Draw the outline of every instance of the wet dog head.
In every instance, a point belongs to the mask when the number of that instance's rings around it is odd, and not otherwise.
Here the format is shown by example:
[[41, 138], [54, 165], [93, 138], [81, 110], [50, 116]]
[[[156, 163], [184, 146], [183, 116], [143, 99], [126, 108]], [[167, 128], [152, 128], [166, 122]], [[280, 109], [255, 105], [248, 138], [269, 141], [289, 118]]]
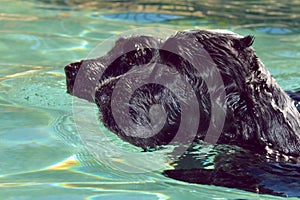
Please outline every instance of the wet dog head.
[[[217, 139], [218, 143], [232, 144], [262, 152], [268, 147], [289, 155], [300, 155], [300, 149], [300, 128], [299, 114], [290, 99], [274, 80], [260, 60], [256, 56], [252, 47], [253, 37], [249, 36], [244, 37], [231, 33], [222, 33], [210, 31], [189, 31], [187, 32], [179, 32], [165, 40], [146, 36], [136, 36], [119, 39], [111, 50], [105, 56], [69, 64], [65, 69], [67, 80], [67, 92], [73, 95], [96, 103], [100, 111], [100, 118], [105, 126], [124, 140], [141, 147], [145, 148], [168, 144], [175, 138], [184, 120], [188, 121], [184, 127], [182, 138], [189, 137], [189, 126], [194, 126], [196, 122], [196, 134], [188, 140], [204, 139], [212, 125], [220, 134]], [[221, 130], [217, 130], [219, 115], [213, 112], [216, 106], [226, 114]], [[187, 89], [184, 85], [178, 84], [178, 78], [165, 78], [166, 73], [176, 73], [191, 86]], [[128, 110], [127, 120], [131, 123], [123, 123], [124, 118], [116, 120]], [[224, 103], [218, 96], [223, 87], [225, 91]], [[126, 99], [125, 108], [115, 103]], [[220, 75], [222, 84], [214, 84], [221, 81], [214, 78], [216, 73]], [[141, 87], [132, 87], [138, 82]], [[164, 84], [159, 84], [162, 79]], [[185, 113], [191, 113], [190, 117]], [[131, 126], [136, 126], [133, 130]], [[139, 80], [148, 80], [143, 82]], [[196, 115], [198, 119], [194, 120]]]

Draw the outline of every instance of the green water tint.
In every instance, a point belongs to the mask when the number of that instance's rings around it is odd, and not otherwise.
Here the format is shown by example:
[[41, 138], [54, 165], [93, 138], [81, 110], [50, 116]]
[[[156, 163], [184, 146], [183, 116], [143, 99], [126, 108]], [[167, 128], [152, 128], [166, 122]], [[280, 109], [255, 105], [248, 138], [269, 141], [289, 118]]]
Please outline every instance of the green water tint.
[[[247, 25], [260, 24], [258, 25], [268, 24], [278, 25], [281, 27], [289, 27], [293, 29], [299, 25], [299, 17], [300, 5], [299, 1], [295, 0], [285, 2], [278, 0], [251, 1], [251, 2], [245, 0], [239, 1], [213, 0], [214, 1], [196, 0], [192, 0], [188, 1], [184, 0], [180, 0], [175, 2], [168, 1], [144, 0], [120, 1], [116, 1], [109, 3], [105, 1], [78, 0], [60, 0], [54, 1], [40, 0], [46, 4], [38, 8], [50, 9], [54, 10], [64, 8], [68, 10], [88, 9], [92, 11], [105, 11], [104, 17], [112, 19], [118, 19], [126, 21], [145, 22], [156, 22], [177, 20], [175, 22], [193, 20], [195, 26], [198, 22], [200, 24], [204, 22], [215, 23], [222, 25], [230, 24]], [[279, 29], [277, 28], [273, 30], [264, 30], [276, 33], [285, 33], [289, 32], [288, 29]]]
[[[72, 116], [72, 97], [66, 94], [65, 79], [63, 68], [67, 63], [85, 58], [94, 47], [106, 39], [123, 31], [140, 27], [156, 26], [178, 30], [223, 28], [232, 30], [242, 35], [252, 34], [256, 37], [254, 45], [256, 52], [282, 87], [288, 91], [300, 87], [299, 59], [300, 55], [299, 12], [299, 1], [279, 2], [259, 1], [234, 1], [230, 2], [212, 1], [201, 4], [201, 1], [180, 1], [174, 10], [170, 3], [135, 1], [121, 4], [111, 3], [97, 3], [101, 9], [88, 3], [81, 4], [63, 1], [13, 1], [5, 0], [0, 2], [0, 50], [1, 54], [0, 71], [0, 199], [140, 199], [209, 199], [222, 200], [245, 199], [284, 199], [279, 197], [255, 194], [228, 188], [190, 184], [169, 179], [161, 175], [159, 171], [140, 174], [130, 174], [109, 168], [105, 163], [100, 163], [86, 151], [79, 138]], [[113, 140], [132, 151], [137, 149], [125, 144], [112, 134], [107, 133], [112, 136], [107, 140]], [[136, 5], [141, 5], [140, 10], [134, 9]], [[123, 160], [115, 160], [121, 164]], [[275, 3], [273, 7], [268, 5]], [[258, 3], [258, 7], [253, 6]]]

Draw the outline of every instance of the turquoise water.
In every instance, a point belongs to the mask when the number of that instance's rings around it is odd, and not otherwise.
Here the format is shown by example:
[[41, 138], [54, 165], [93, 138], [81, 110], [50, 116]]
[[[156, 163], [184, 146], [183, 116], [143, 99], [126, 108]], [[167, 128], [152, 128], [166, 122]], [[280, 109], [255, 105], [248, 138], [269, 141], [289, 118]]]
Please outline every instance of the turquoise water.
[[[293, 1], [284, 4], [274, 3], [274, 8], [268, 6], [269, 2], [260, 1], [256, 7], [254, 1], [248, 4], [244, 1], [220, 4], [221, 1], [209, 1], [203, 4], [190, 1], [180, 1], [176, 7], [166, 3], [146, 5], [142, 0], [138, 8], [138, 1], [132, 4], [125, 2], [106, 3], [86, 1], [82, 4], [53, 1], [18, 1], [0, 0], [0, 112], [0, 199], [112, 199], [202, 199], [226, 200], [241, 199], [284, 199], [279, 197], [260, 195], [230, 188], [191, 184], [169, 179], [160, 174], [160, 170], [144, 173], [128, 173], [111, 167], [104, 162], [97, 161], [85, 148], [79, 138], [72, 112], [72, 97], [66, 93], [64, 67], [68, 63], [85, 58], [93, 48], [105, 40], [125, 31], [143, 27], [159, 27], [177, 30], [200, 29], [225, 29], [232, 30], [242, 35], [252, 34], [256, 37], [254, 46], [258, 55], [282, 87], [286, 90], [292, 90], [300, 87], [299, 61], [300, 57], [300, 34], [299, 23], [300, 3]], [[125, 162], [120, 159], [118, 163]], [[112, 136], [111, 140], [117, 139]], [[196, 12], [198, 8], [201, 12]]]

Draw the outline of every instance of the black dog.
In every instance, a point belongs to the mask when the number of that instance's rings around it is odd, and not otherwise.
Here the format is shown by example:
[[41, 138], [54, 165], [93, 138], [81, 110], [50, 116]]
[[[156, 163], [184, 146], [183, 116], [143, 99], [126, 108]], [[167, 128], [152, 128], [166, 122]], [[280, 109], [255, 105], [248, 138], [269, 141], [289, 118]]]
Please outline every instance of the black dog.
[[[170, 177], [188, 182], [210, 184], [239, 188], [244, 190], [282, 195], [290, 195], [290, 193], [265, 186], [263, 173], [254, 172], [256, 168], [263, 171], [272, 167], [262, 164], [268, 162], [273, 162], [295, 163], [300, 154], [300, 116], [294, 101], [280, 87], [271, 76], [263, 64], [257, 57], [252, 47], [253, 37], [249, 36], [244, 37], [231, 33], [220, 33], [209, 31], [191, 31], [187, 32], [179, 32], [166, 40], [145, 36], [134, 36], [130, 38], [122, 38], [118, 40], [112, 50], [102, 57], [69, 64], [65, 69], [67, 80], [67, 92], [73, 95], [96, 103], [100, 111], [100, 118], [105, 126], [124, 140], [129, 142], [146, 150], [169, 144], [173, 141], [180, 128], [184, 109], [181, 105], [194, 94], [197, 106], [193, 109], [200, 113], [196, 130], [197, 134], [189, 140], [192, 144], [188, 151], [176, 161], [176, 166], [174, 170], [165, 171], [164, 174]], [[160, 117], [155, 121], [151, 107], [159, 103], [166, 114], [164, 124], [160, 125], [159, 131], [155, 134], [142, 137], [136, 133], [129, 135], [125, 132], [133, 130], [119, 125], [114, 116], [112, 102], [113, 91], [117, 88], [117, 82], [131, 75], [149, 80], [147, 84], [135, 89], [128, 87], [125, 91], [132, 90], [132, 95], [129, 99], [129, 117], [134, 124], [145, 127], [153, 127], [153, 123], [160, 123]], [[210, 126], [217, 127], [220, 116], [214, 114], [213, 110], [216, 106], [224, 114], [224, 124], [217, 139], [217, 144], [215, 151], [214, 170], [206, 170], [202, 160], [197, 162], [192, 155], [196, 155], [193, 146], [204, 140]], [[180, 88], [175, 92], [160, 84], [155, 84], [165, 67], [170, 71], [177, 71], [191, 87], [192, 93], [186, 92], [184, 88]], [[209, 85], [206, 81], [215, 78], [214, 72], [219, 72], [225, 92], [224, 102], [211, 102], [220, 99], [217, 92], [222, 90], [221, 86], [213, 83]], [[169, 86], [176, 83], [176, 79], [166, 79], [165, 83]], [[197, 59], [208, 55], [213, 63]], [[123, 84], [128, 85], [135, 84], [131, 80]], [[116, 110], [114, 114], [121, 115], [123, 111]], [[289, 93], [292, 97], [299, 98], [296, 94]], [[187, 132], [181, 137], [189, 137]], [[211, 95], [214, 91], [217, 96]], [[198, 69], [196, 65], [202, 65]], [[182, 97], [177, 97], [179, 93]]]

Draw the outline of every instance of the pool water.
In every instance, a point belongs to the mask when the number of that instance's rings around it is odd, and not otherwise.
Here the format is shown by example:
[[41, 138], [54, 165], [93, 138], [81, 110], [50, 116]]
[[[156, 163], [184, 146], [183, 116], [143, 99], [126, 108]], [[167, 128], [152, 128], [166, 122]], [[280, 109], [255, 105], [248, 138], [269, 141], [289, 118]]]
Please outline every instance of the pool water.
[[[299, 69], [300, 49], [300, 1], [281, 2], [277, 1], [227, 1], [223, 0], [205, 1], [178, 1], [176, 5], [169, 2], [145, 1], [126, 2], [122, 1], [105, 2], [81, 1], [48, 1], [0, 0], [0, 112], [0, 199], [18, 200], [37, 199], [110, 199], [152, 199], [212, 199], [217, 200], [250, 199], [285, 199], [281, 197], [257, 194], [229, 188], [184, 183], [164, 177], [159, 170], [142, 173], [127, 173], [100, 162], [87, 151], [78, 134], [72, 111], [73, 98], [66, 93], [65, 78], [63, 67], [68, 63], [85, 58], [97, 45], [111, 37], [128, 30], [139, 28], [158, 27], [176, 30], [203, 29], [228, 29], [243, 35], [254, 35], [256, 39], [254, 45], [256, 52], [281, 86], [286, 90], [295, 90], [300, 88], [300, 73]], [[111, 140], [117, 139], [112, 136]]]

